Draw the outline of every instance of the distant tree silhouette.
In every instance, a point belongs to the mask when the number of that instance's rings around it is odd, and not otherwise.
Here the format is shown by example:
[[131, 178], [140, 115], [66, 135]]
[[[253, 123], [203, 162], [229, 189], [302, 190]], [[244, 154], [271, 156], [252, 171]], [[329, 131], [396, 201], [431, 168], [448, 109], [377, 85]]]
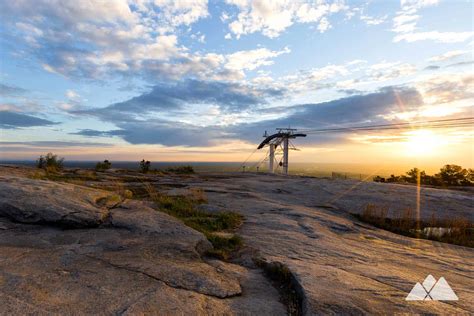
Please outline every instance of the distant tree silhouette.
[[465, 169], [460, 166], [452, 164], [448, 164], [446, 165], [440, 169], [440, 171], [436, 176], [440, 178], [441, 182], [446, 185], [453, 185], [451, 186], [461, 185], [465, 182], [466, 182], [469, 172]]
[[421, 171], [416, 167], [406, 172], [406, 175], [405, 180], [410, 183], [417, 183], [418, 175], [419, 173], [420, 177], [420, 180], [426, 177], [426, 175], [425, 171]]
[[150, 169], [151, 165], [150, 161], [146, 161], [143, 159], [140, 163], [139, 167], [139, 171], [143, 173], [147, 173]]
[[439, 170], [441, 171], [433, 176], [427, 175], [425, 171], [421, 171], [415, 167], [406, 172], [406, 174], [401, 176], [396, 176], [392, 174], [389, 178], [384, 178], [378, 175], [373, 178], [373, 181], [377, 182], [398, 183], [402, 182], [417, 183], [418, 175], [419, 174], [421, 184], [437, 186], [474, 186], [474, 170], [470, 168], [466, 170], [460, 166], [452, 164], [447, 164]]
[[386, 182], [393, 183], [400, 182], [401, 180], [400, 176], [396, 176], [393, 174], [388, 178], [387, 177]]
[[107, 159], [102, 162], [98, 162], [96, 165], [95, 169], [98, 171], [104, 171], [110, 169], [112, 164], [111, 164]]
[[48, 153], [48, 154], [44, 156], [40, 156], [36, 163], [37, 168], [43, 169], [47, 171], [48, 172], [55, 172], [59, 171], [63, 169], [63, 166], [64, 158], [58, 158], [58, 156], [51, 153]]
[[464, 184], [469, 185], [474, 185], [474, 169], [469, 168], [467, 171], [467, 175], [465, 179]]

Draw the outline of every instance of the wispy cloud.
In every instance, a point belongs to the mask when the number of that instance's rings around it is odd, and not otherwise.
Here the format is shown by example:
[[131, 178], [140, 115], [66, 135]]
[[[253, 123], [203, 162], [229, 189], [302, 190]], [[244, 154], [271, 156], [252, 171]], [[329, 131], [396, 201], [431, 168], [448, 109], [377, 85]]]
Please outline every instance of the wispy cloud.
[[471, 38], [474, 34], [472, 31], [458, 32], [443, 32], [435, 30], [427, 31], [420, 31], [418, 27], [418, 22], [421, 17], [418, 13], [419, 10], [426, 7], [437, 5], [439, 1], [437, 0], [403, 0], [401, 3], [401, 9], [393, 19], [393, 31], [398, 34], [393, 39], [394, 42], [399, 42], [404, 41], [408, 42], [425, 41], [432, 41], [446, 43], [452, 43], [463, 42]]
[[23, 95], [28, 92], [28, 90], [15, 86], [8, 85], [0, 83], [0, 96], [7, 97], [15, 97]]

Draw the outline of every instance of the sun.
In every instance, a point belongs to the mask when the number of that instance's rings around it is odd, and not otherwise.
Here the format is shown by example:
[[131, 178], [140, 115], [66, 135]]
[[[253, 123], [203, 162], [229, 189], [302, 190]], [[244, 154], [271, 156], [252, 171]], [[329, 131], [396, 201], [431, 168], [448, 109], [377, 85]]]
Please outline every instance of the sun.
[[404, 144], [405, 149], [405, 153], [410, 156], [425, 156], [435, 154], [436, 151], [440, 144], [440, 140], [438, 136], [430, 130], [416, 130], [405, 133], [407, 138]]

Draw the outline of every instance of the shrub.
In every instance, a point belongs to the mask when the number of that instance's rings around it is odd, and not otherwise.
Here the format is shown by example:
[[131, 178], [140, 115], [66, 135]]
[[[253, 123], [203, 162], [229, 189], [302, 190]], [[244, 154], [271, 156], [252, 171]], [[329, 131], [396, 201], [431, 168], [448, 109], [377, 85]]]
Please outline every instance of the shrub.
[[373, 181], [376, 182], [385, 182], [386, 179], [377, 175], [373, 177]]
[[58, 158], [58, 156], [51, 153], [48, 153], [48, 154], [44, 156], [40, 156], [36, 163], [37, 168], [43, 169], [47, 172], [55, 172], [59, 171], [63, 169], [63, 166], [64, 158]]
[[151, 167], [151, 165], [150, 161], [145, 161], [144, 159], [140, 162], [139, 167], [139, 171], [142, 173], [148, 173]]
[[103, 162], [98, 162], [96, 165], [95, 169], [98, 171], [104, 171], [110, 169], [112, 165], [108, 160], [104, 160]]
[[194, 173], [194, 170], [192, 166], [188, 165], [186, 166], [180, 166], [172, 168], [167, 168], [166, 171], [169, 172], [180, 174], [190, 174]]

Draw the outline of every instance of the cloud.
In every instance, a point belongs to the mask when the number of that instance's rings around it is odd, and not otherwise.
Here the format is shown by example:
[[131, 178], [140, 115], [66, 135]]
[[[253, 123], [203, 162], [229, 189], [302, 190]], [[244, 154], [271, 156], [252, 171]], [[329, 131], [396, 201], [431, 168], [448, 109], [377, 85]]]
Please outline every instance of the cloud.
[[387, 20], [388, 16], [389, 15], [385, 15], [380, 17], [376, 17], [365, 15], [361, 15], [360, 19], [366, 23], [368, 25], [378, 25], [383, 23]]
[[0, 96], [7, 97], [16, 97], [24, 94], [28, 92], [28, 90], [15, 86], [7, 85], [0, 83]]
[[79, 94], [73, 90], [68, 89], [65, 94], [68, 99], [72, 99], [76, 100], [80, 98]]
[[36, 57], [47, 71], [73, 77], [92, 79], [100, 79], [112, 73], [135, 73], [141, 70], [149, 60], [164, 62], [181, 57], [186, 53], [186, 49], [178, 45], [175, 29], [180, 26], [187, 26], [209, 15], [207, 9], [207, 1], [146, 1], [130, 2], [126, 0], [118, 0], [110, 2], [96, 1], [82, 1], [38, 0], [33, 7], [28, 0], [0, 2], [1, 21], [10, 31], [12, 40], [24, 39], [25, 51]]
[[41, 148], [46, 147], [50, 148], [73, 147], [110, 147], [114, 145], [103, 143], [86, 142], [66, 141], [40, 141], [20, 142], [16, 142], [0, 141], [0, 145], [4, 148], [7, 147], [18, 148], [15, 146], [28, 146], [29, 148], [33, 147], [37, 147]]
[[155, 119], [138, 122], [133, 121], [129, 122], [119, 122], [117, 125], [122, 129], [109, 131], [85, 130], [81, 130], [72, 134], [93, 137], [105, 137], [118, 136], [124, 140], [132, 144], [159, 144], [167, 146], [190, 146], [194, 147], [201, 146], [207, 146], [216, 144], [218, 140], [225, 137], [225, 131], [219, 127], [204, 127], [176, 122], [172, 122]]
[[418, 69], [413, 65], [408, 63], [394, 62], [384, 62], [372, 65], [367, 69], [366, 73], [368, 76], [368, 80], [378, 81], [378, 82], [395, 79], [403, 76], [407, 76], [415, 73]]
[[[212, 80], [242, 80], [245, 76], [245, 72], [273, 63], [272, 59], [284, 53], [289, 53], [288, 47], [278, 52], [262, 48], [225, 54], [192, 52], [180, 43], [177, 34], [192, 32], [191, 24], [209, 16], [206, 0], [198, 1], [145, 0], [141, 1], [116, 0], [111, 3], [90, 1], [78, 3], [74, 1], [40, 0], [36, 2], [37, 10], [31, 9], [31, 3], [25, 0], [10, 2], [0, 2], [0, 18], [2, 24], [9, 32], [7, 39], [19, 46], [23, 54], [34, 56], [46, 71], [75, 79], [104, 80], [135, 77], [152, 81], [190, 78]], [[203, 44], [206, 40], [206, 35], [198, 31], [189, 36]], [[70, 102], [64, 102], [63, 109], [74, 108]]]
[[277, 57], [282, 54], [290, 53], [291, 51], [287, 46], [281, 51], [273, 51], [263, 48], [253, 50], [241, 51], [234, 53], [230, 54], [226, 56], [227, 60], [225, 67], [232, 70], [253, 70], [262, 66], [268, 66], [274, 63], [271, 58]]
[[467, 51], [461, 50], [455, 50], [453, 51], [449, 51], [445, 53], [440, 55], [434, 56], [428, 59], [429, 62], [441, 62], [457, 58], [458, 57], [468, 53]]
[[[189, 25], [194, 23], [201, 19], [208, 17], [209, 15], [207, 6], [209, 1], [205, 0], [181, 1], [167, 0], [153, 0], [153, 5], [161, 8], [162, 12], [162, 17], [167, 21], [171, 22], [171, 24], [175, 26], [184, 25]], [[148, 6], [149, 11], [151, 6], [151, 1], [149, 1]]]
[[12, 129], [24, 127], [48, 126], [53, 125], [58, 123], [32, 116], [24, 114], [7, 111], [0, 111], [0, 128], [5, 129]]
[[[119, 129], [108, 131], [82, 130], [74, 134], [88, 136], [117, 136], [133, 144], [160, 144], [170, 146], [206, 146], [237, 139], [254, 142], [259, 140], [259, 136], [265, 130], [272, 130], [277, 127], [292, 126], [302, 128], [317, 128], [379, 122], [386, 122], [386, 116], [404, 109], [415, 109], [422, 105], [423, 101], [418, 91], [412, 88], [400, 87], [385, 87], [373, 93], [355, 95], [327, 102], [312, 104], [302, 104], [284, 108], [284, 112], [277, 109], [276, 113], [280, 113], [280, 118], [267, 120], [251, 123], [243, 123], [220, 126], [213, 125], [204, 127], [192, 124], [187, 124], [179, 122], [172, 122], [154, 118], [139, 120], [123, 120], [114, 122]], [[311, 137], [310, 142], [320, 141], [329, 142], [341, 141], [341, 135], [328, 134], [316, 137]]]
[[463, 61], [461, 62], [453, 63], [445, 66], [448, 67], [455, 67], [468, 66], [472, 66], [470, 65], [474, 64], [474, 61]]
[[417, 31], [417, 23], [421, 16], [417, 14], [420, 9], [438, 4], [439, 0], [401, 0], [401, 10], [397, 12], [396, 16], [393, 19], [393, 26], [392, 31], [398, 34], [393, 38], [393, 42], [399, 42], [404, 41], [409, 42], [424, 41], [428, 40], [443, 43], [456, 43], [465, 41], [473, 36], [474, 32], [451, 32], [429, 31]]
[[425, 7], [437, 5], [439, 2], [439, 0], [401, 0], [400, 3], [401, 3], [401, 7], [406, 10], [410, 10], [419, 9]]
[[278, 37], [282, 32], [295, 23], [318, 23], [318, 29], [322, 33], [331, 27], [327, 17], [332, 14], [349, 9], [342, 1], [335, 1], [331, 3], [319, 2], [315, 3], [305, 2], [265, 0], [261, 1], [253, 1], [229, 0], [226, 2], [238, 8], [239, 12], [236, 19], [229, 23], [229, 30], [238, 38], [243, 35], [259, 32], [270, 38]]
[[267, 102], [266, 98], [277, 98], [282, 97], [285, 92], [283, 89], [261, 89], [246, 85], [213, 81], [202, 81], [190, 79], [173, 83], [164, 83], [154, 86], [150, 91], [126, 101], [113, 104], [105, 108], [83, 111], [76, 111], [75, 114], [86, 114], [98, 116], [105, 120], [127, 120], [131, 120], [134, 116], [142, 117], [155, 112], [169, 112], [189, 109], [190, 106], [209, 105], [215, 105], [224, 111], [235, 112], [241, 111]]
[[474, 99], [474, 75], [470, 74], [442, 74], [440, 75], [434, 75], [421, 79], [416, 85], [417, 89], [422, 93], [424, 98], [427, 103], [434, 104], [446, 103], [461, 100], [470, 99]]
[[[242, 124], [233, 128], [232, 131], [236, 137], [240, 137], [249, 141], [255, 141], [260, 134], [265, 130], [272, 131], [277, 127], [285, 127], [289, 126], [301, 129], [318, 129], [323, 128], [353, 126], [387, 122], [386, 117], [403, 109], [410, 109], [414, 110], [423, 105], [423, 100], [419, 92], [415, 88], [401, 87], [390, 87], [382, 88], [374, 93], [354, 95], [347, 97], [322, 103], [312, 104], [303, 104], [292, 107], [292, 113], [282, 118], [247, 124]], [[347, 134], [337, 134], [327, 133], [310, 136], [299, 141], [303, 143], [334, 143], [346, 141]]]
[[402, 41], [411, 42], [429, 40], [444, 43], [454, 43], [463, 42], [472, 37], [474, 34], [473, 32], [446, 32], [431, 31], [427, 32], [420, 32], [406, 33], [395, 36], [394, 42], [398, 42]]

